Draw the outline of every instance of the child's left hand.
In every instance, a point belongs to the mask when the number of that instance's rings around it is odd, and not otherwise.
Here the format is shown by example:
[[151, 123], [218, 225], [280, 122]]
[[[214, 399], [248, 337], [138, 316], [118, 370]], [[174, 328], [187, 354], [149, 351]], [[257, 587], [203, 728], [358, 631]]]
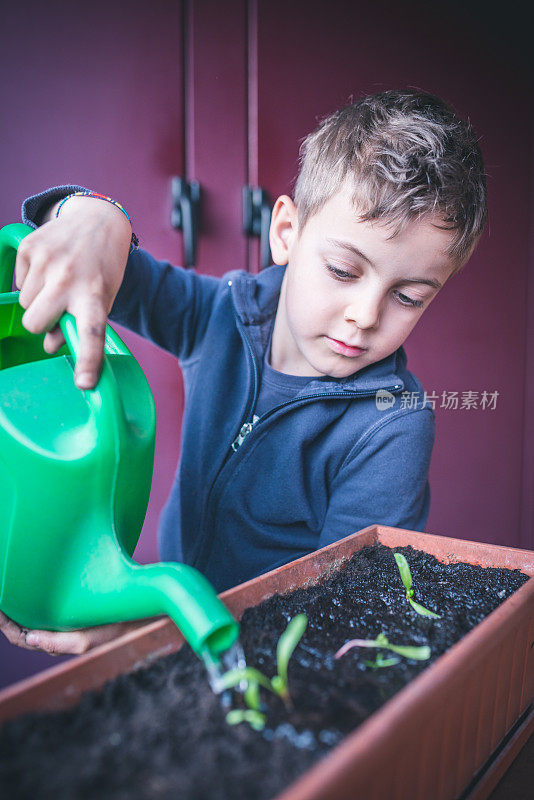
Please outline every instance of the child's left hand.
[[28, 630], [20, 626], [0, 611], [0, 630], [12, 644], [30, 650], [38, 650], [52, 655], [83, 654], [93, 648], [110, 641], [141, 626], [146, 625], [153, 620], [146, 619], [96, 626], [73, 631], [59, 632], [44, 630]]

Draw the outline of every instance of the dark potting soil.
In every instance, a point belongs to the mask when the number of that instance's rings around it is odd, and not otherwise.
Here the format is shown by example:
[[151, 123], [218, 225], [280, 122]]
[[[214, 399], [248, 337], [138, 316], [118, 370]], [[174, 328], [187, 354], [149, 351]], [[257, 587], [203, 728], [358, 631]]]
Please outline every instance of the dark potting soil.
[[[342, 570], [315, 586], [274, 597], [244, 612], [240, 637], [249, 666], [255, 666], [271, 678], [275, 673], [276, 642], [290, 619], [300, 612], [308, 616], [308, 626], [289, 663], [289, 684], [295, 710], [289, 714], [279, 698], [261, 690], [267, 713], [267, 726], [259, 733], [245, 723], [229, 727], [219, 698], [212, 694], [202, 665], [188, 647], [135, 672], [110, 681], [100, 692], [88, 692], [74, 709], [52, 714], [30, 714], [6, 723], [0, 731], [0, 796], [16, 800], [28, 798], [64, 800], [146, 800], [154, 798], [168, 800], [267, 800], [279, 793], [521, 586], [529, 578], [517, 570], [482, 568], [462, 563], [443, 565], [433, 557], [409, 547], [395, 549], [405, 555], [412, 571], [415, 600], [443, 616], [441, 620], [419, 616], [407, 602], [392, 550], [379, 544], [357, 552]], [[379, 651], [355, 648], [336, 661], [334, 654], [349, 638], [374, 639], [382, 631], [394, 644], [431, 646], [431, 659], [421, 662], [403, 658], [397, 665], [374, 670], [364, 664]], [[234, 707], [245, 707], [240, 694], [234, 694]]]

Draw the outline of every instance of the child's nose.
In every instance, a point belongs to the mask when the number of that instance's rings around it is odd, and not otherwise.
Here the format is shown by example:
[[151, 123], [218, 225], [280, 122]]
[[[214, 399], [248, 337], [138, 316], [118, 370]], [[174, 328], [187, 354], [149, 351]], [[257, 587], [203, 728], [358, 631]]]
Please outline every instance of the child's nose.
[[380, 298], [373, 293], [361, 293], [356, 299], [356, 296], [346, 308], [344, 314], [345, 320], [355, 323], [358, 328], [362, 329], [373, 328], [378, 325], [380, 317]]

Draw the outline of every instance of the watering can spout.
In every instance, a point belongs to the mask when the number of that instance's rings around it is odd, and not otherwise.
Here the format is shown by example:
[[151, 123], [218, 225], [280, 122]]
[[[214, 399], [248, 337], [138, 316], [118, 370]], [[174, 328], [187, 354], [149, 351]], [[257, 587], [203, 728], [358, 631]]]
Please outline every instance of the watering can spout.
[[129, 618], [135, 618], [131, 613], [134, 607], [140, 617], [150, 616], [164, 613], [174, 621], [195, 653], [201, 657], [206, 652], [216, 659], [234, 644], [239, 634], [239, 625], [219, 598], [211, 584], [195, 569], [182, 563], [166, 563], [146, 565], [140, 565], [127, 558], [127, 581], [117, 597], [121, 610], [131, 601]]

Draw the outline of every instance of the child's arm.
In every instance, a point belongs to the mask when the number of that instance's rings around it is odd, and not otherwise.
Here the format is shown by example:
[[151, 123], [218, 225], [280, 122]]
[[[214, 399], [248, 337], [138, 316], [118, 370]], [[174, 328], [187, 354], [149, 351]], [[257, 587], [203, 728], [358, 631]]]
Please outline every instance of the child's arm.
[[56, 352], [63, 342], [57, 323], [64, 311], [72, 313], [77, 320], [80, 342], [80, 352], [77, 360], [75, 377], [76, 383], [80, 388], [92, 388], [97, 382], [102, 362], [107, 317], [122, 281], [130, 247], [132, 231], [128, 220], [122, 211], [109, 202], [89, 197], [72, 197], [63, 205], [59, 218], [55, 218], [57, 203], [47, 210], [40, 227], [26, 237], [19, 246], [15, 266], [15, 282], [20, 291], [20, 303], [26, 310], [22, 322], [30, 332], [37, 333], [48, 331], [43, 344], [48, 353]]
[[[94, 332], [88, 331], [85, 340], [92, 385], [96, 382], [101, 367], [104, 336], [104, 311], [111, 319], [147, 338], [184, 361], [191, 357], [203, 339], [215, 296], [221, 284], [218, 278], [175, 267], [165, 261], [158, 261], [143, 249], [136, 249], [126, 261], [120, 254], [121, 242], [117, 225], [123, 227], [127, 219], [119, 209], [104, 200], [87, 197], [71, 197], [61, 209], [59, 219], [54, 218], [61, 198], [82, 188], [77, 186], [62, 186], [49, 189], [24, 201], [22, 218], [24, 222], [38, 228], [43, 237], [36, 242], [32, 233], [21, 245], [24, 252], [25, 242], [35, 243], [34, 261], [48, 259], [42, 276], [48, 296], [58, 300], [57, 281], [62, 279], [61, 263], [53, 264], [53, 259], [71, 264], [64, 279], [81, 312], [88, 307], [87, 290], [92, 280], [102, 285], [94, 294], [95, 308], [92, 316]], [[49, 242], [53, 245], [52, 234], [67, 209], [72, 217], [61, 230], [62, 238], [52, 254], [46, 255]], [[73, 263], [69, 256], [81, 226], [85, 258], [79, 263]], [[88, 203], [94, 204], [92, 210], [96, 214], [95, 205], [110, 209], [115, 216], [114, 220], [109, 216], [95, 217], [92, 229], [87, 226]], [[45, 337], [45, 349], [54, 353], [64, 341], [60, 332], [56, 328]], [[39, 328], [30, 328], [37, 333], [45, 329], [39, 319]], [[72, 219], [79, 212], [76, 227], [72, 227]], [[82, 374], [83, 363], [76, 370], [77, 377]], [[106, 232], [112, 222], [114, 236]], [[99, 227], [99, 219], [104, 219], [104, 230]], [[26, 325], [27, 313], [22, 321]]]
[[341, 468], [334, 483], [318, 547], [322, 547], [374, 523], [424, 532], [429, 512], [430, 494], [428, 475], [435, 433], [435, 421], [433, 411], [427, 407], [422, 409], [402, 412], [391, 416], [357, 443]]

